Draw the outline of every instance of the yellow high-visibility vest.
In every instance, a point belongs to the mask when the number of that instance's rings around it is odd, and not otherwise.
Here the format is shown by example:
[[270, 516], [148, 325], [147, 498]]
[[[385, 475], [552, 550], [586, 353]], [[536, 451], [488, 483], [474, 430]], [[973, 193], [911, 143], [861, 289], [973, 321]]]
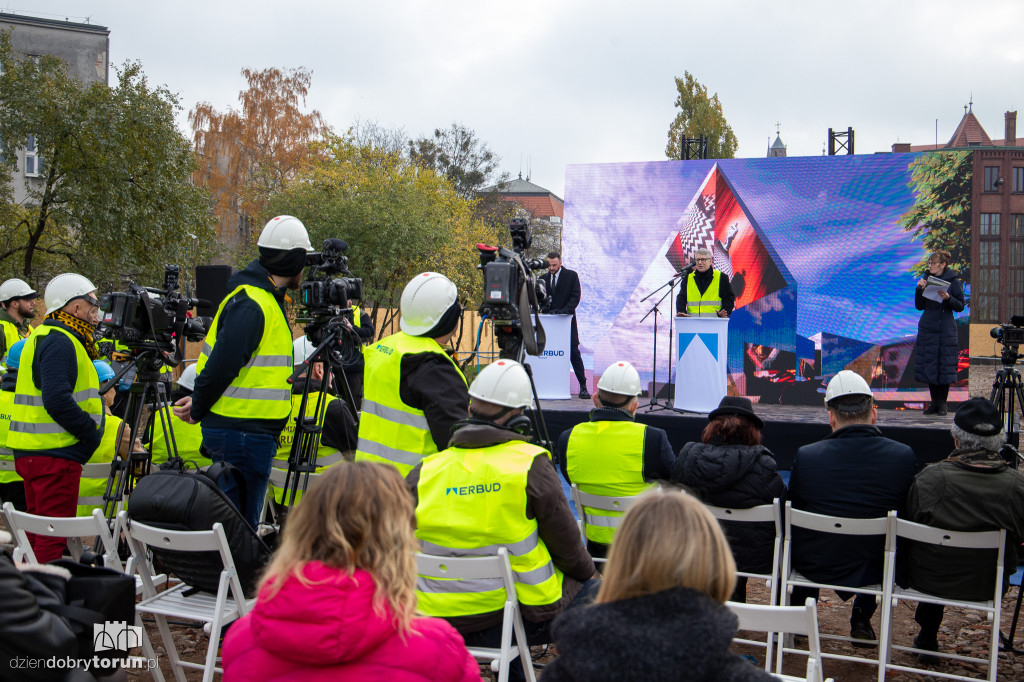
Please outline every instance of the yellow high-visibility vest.
[[[540, 454], [551, 457], [546, 450], [519, 440], [483, 448], [450, 448], [424, 458], [417, 488], [418, 494], [416, 535], [424, 553], [439, 556], [495, 556], [501, 546], [508, 550], [519, 601], [524, 605], [539, 606], [557, 602], [562, 596], [563, 574], [554, 564], [547, 548], [539, 536], [537, 520], [526, 517], [527, 476], [535, 457]], [[417, 583], [418, 607], [426, 615], [446, 617], [487, 613], [502, 609], [506, 596], [502, 580], [468, 580], [453, 591], [449, 581], [419, 576]]]
[[357, 450], [356, 461], [374, 461], [393, 464], [404, 477], [424, 456], [438, 452], [424, 412], [402, 402], [400, 395], [401, 361], [404, 355], [428, 352], [437, 353], [450, 362], [465, 384], [465, 377], [457, 365], [433, 339], [413, 336], [399, 332], [363, 349], [365, 365], [364, 395], [359, 425]]
[[699, 291], [695, 279], [695, 273], [690, 273], [687, 279], [687, 303], [686, 312], [691, 315], [698, 315], [705, 316], [716, 315], [718, 310], [722, 309], [722, 302], [719, 291], [721, 276], [721, 271], [713, 270], [711, 282], [703, 294]]

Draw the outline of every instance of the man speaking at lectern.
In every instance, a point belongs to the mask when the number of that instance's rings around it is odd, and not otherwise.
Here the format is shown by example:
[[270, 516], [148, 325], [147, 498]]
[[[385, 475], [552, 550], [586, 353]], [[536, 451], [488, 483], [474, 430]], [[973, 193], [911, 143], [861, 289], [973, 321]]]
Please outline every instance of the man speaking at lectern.
[[717, 314], [718, 317], [729, 317], [735, 306], [735, 296], [732, 290], [728, 276], [723, 272], [712, 269], [712, 254], [709, 249], [701, 248], [695, 251], [695, 266], [693, 271], [686, 274], [681, 280], [680, 292], [676, 299], [677, 316], [696, 316], [707, 317]]
[[591, 398], [588, 391], [584, 367], [579, 348], [579, 338], [575, 310], [581, 299], [581, 287], [578, 274], [574, 271], [561, 267], [560, 252], [553, 251], [547, 254], [548, 272], [540, 277], [550, 295], [550, 302], [545, 313], [571, 315], [570, 360], [580, 388], [579, 397], [585, 399]]

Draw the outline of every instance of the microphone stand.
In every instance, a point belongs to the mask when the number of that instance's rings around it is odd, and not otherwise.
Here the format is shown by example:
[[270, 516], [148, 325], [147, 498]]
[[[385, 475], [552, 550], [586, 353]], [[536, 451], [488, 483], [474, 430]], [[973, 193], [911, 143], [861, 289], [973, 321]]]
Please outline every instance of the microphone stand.
[[[669, 288], [653, 305], [651, 309], [641, 318], [640, 323], [653, 313], [654, 317], [653, 352], [652, 381], [652, 388], [649, 403], [643, 407], [649, 410], [660, 409], [673, 409], [666, 399], [666, 405], [660, 405], [657, 398], [657, 341], [658, 335], [657, 328], [658, 322], [659, 306], [668, 296], [674, 292], [674, 285], [679, 278], [689, 272], [689, 267], [676, 273], [672, 278], [649, 293], [640, 300], [641, 303], [649, 299], [663, 289]], [[669, 352], [671, 356], [671, 338]], [[670, 373], [671, 371], [671, 357], [670, 358]], [[671, 375], [668, 380], [671, 382]]]

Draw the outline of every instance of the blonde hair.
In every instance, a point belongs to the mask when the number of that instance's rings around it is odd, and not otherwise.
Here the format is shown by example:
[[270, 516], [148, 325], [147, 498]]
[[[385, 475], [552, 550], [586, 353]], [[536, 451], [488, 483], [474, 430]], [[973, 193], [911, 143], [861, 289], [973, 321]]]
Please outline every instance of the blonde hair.
[[370, 462], [343, 462], [327, 469], [302, 497], [301, 502], [289, 513], [280, 544], [260, 584], [269, 587], [269, 598], [273, 597], [288, 578], [293, 576], [307, 586], [312, 582], [302, 574], [306, 564], [315, 560], [331, 567], [345, 570], [351, 576], [358, 567], [372, 575], [375, 586], [373, 609], [380, 616], [391, 610], [397, 630], [403, 634], [407, 632], [416, 609], [415, 583], [417, 572], [415, 560], [417, 545], [414, 534], [414, 505], [403, 479], [393, 466]]
[[607, 566], [596, 602], [605, 603], [651, 594], [678, 587], [692, 588], [723, 604], [732, 595], [736, 580], [736, 567], [731, 551], [717, 521], [699, 500], [678, 490], [648, 492], [627, 512], [611, 547]]

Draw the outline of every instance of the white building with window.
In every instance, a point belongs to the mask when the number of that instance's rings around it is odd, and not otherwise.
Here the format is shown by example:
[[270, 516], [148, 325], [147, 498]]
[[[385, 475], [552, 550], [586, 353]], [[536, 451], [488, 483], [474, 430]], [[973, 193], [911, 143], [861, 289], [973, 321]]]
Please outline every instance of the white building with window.
[[[43, 55], [51, 55], [61, 58], [68, 66], [70, 72], [85, 83], [98, 82], [109, 83], [109, 31], [107, 27], [90, 24], [55, 20], [0, 12], [0, 31], [11, 31], [11, 44], [16, 53], [31, 58]], [[14, 152], [17, 156], [17, 167], [13, 175], [14, 197], [16, 202], [23, 203], [27, 195], [26, 183], [41, 182], [40, 177], [45, 171], [45, 159], [37, 154], [37, 142], [33, 135], [25, 140], [24, 147]]]

